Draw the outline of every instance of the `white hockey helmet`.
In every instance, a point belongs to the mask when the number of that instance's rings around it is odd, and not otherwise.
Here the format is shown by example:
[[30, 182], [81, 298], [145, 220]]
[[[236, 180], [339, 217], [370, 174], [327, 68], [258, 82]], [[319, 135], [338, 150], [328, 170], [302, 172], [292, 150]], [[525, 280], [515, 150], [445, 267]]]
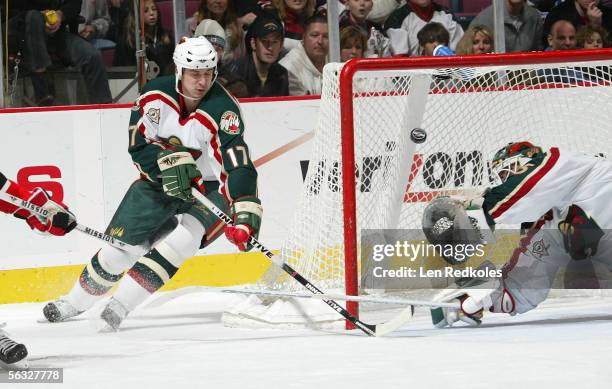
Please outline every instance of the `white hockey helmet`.
[[173, 58], [176, 68], [176, 90], [180, 93], [178, 86], [180, 80], [182, 79], [183, 69], [214, 69], [213, 83], [217, 76], [217, 66], [218, 60], [216, 51], [212, 44], [203, 36], [199, 36], [192, 38], [182, 38], [181, 42], [176, 46], [173, 54]]

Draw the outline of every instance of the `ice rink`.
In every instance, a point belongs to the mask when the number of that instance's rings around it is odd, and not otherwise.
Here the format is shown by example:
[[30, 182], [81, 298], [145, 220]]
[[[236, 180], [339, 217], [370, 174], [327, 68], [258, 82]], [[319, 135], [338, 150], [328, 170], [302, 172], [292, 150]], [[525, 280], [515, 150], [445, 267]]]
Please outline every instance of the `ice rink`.
[[612, 388], [612, 297], [590, 297], [551, 299], [533, 311], [520, 316], [488, 315], [480, 328], [459, 327], [441, 330], [432, 328], [427, 308], [417, 308], [416, 316], [400, 330], [385, 338], [370, 338], [359, 332], [326, 331], [306, 329], [289, 330], [226, 328], [221, 324], [221, 314], [224, 308], [241, 300], [241, 296], [202, 292], [182, 295], [160, 306], [135, 310], [126, 320], [119, 333], [97, 333], [92, 321], [85, 316], [63, 323], [41, 323], [43, 304], [0, 305], [0, 321], [7, 321], [6, 329], [13, 338], [26, 344], [29, 350], [30, 368], [59, 367], [64, 368], [64, 384], [55, 386], [65, 388], [312, 388], [408, 388], [521, 388]]

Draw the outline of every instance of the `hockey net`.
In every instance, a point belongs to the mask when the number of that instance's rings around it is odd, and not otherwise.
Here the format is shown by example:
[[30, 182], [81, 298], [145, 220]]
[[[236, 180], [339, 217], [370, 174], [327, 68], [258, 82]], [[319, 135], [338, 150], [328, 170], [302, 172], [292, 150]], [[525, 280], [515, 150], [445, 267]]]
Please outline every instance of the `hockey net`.
[[[357, 60], [344, 64], [330, 64], [325, 67], [319, 117], [303, 191], [286, 240], [281, 249], [283, 259], [322, 290], [358, 294], [365, 286], [359, 284], [358, 248], [363, 230], [380, 229], [420, 230], [422, 212], [428, 201], [439, 195], [482, 191], [491, 184], [489, 162], [495, 151], [510, 142], [526, 140], [545, 148], [552, 146], [593, 154], [612, 152], [612, 50], [607, 50], [576, 51], [447, 57]], [[224, 313], [224, 323], [233, 326], [292, 326], [301, 324], [327, 323], [337, 320], [339, 316], [319, 301], [302, 300], [298, 303], [284, 299], [251, 297]], [[301, 286], [273, 266], [257, 286], [276, 290], [302, 291]], [[517, 239], [511, 240], [506, 248], [495, 254], [497, 265], [509, 259]], [[413, 142], [409, 136], [414, 128], [426, 130], [427, 140], [420, 144]], [[428, 267], [445, 266], [444, 261], [429, 261]], [[356, 312], [356, 306], [348, 305], [349, 310]]]

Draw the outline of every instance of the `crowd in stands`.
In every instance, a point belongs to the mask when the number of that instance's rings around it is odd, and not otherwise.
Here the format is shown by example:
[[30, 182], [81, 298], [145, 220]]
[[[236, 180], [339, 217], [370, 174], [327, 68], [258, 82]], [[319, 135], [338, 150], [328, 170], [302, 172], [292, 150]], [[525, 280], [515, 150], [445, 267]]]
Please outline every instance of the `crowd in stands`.
[[[258, 97], [317, 94], [321, 92], [323, 66], [327, 63], [329, 42], [325, 0], [185, 0], [187, 14], [186, 29], [190, 36], [205, 35], [216, 48], [220, 59], [218, 80], [237, 97]], [[91, 103], [107, 103], [112, 100], [106, 70], [110, 66], [132, 66], [136, 64], [138, 44], [134, 0], [23, 0], [8, 2], [8, 50], [12, 59], [19, 58], [23, 70], [31, 80], [34, 92], [30, 105], [53, 105], [55, 93], [49, 75], [56, 66], [72, 66], [82, 73]], [[492, 1], [468, 0], [338, 0], [341, 61], [361, 57], [376, 58], [393, 56], [456, 55], [481, 54], [495, 52]], [[505, 52], [518, 52], [608, 47], [608, 40], [612, 27], [612, 0], [504, 0]], [[143, 17], [142, 24], [149, 78], [171, 74], [175, 71], [172, 59], [174, 44], [171, 0], [142, 0]]]

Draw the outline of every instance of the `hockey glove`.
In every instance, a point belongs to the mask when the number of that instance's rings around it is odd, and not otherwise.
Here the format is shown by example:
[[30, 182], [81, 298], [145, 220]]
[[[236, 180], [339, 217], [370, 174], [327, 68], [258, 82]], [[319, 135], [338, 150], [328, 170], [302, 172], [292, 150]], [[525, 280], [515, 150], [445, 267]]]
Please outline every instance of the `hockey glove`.
[[234, 226], [225, 226], [225, 234], [228, 240], [239, 248], [240, 251], [250, 251], [253, 247], [249, 242], [250, 235], [257, 239], [259, 232], [263, 210], [259, 199], [253, 196], [246, 196], [235, 200], [231, 208], [230, 215], [234, 222]]
[[476, 326], [481, 324], [484, 311], [487, 310], [498, 313], [507, 313], [513, 315], [516, 313], [514, 299], [507, 289], [498, 281], [491, 280], [477, 286], [483, 289], [451, 289], [444, 291], [437, 297], [433, 300], [441, 302], [459, 302], [460, 309], [452, 308], [431, 308], [432, 323], [438, 328], [449, 327], [458, 321], [462, 321], [471, 325]]
[[192, 156], [184, 147], [179, 146], [172, 149], [162, 150], [158, 155], [157, 163], [161, 172], [161, 179], [164, 192], [168, 195], [179, 198], [183, 200], [189, 200], [193, 199], [191, 192], [191, 188], [195, 183], [200, 181], [201, 177], [201, 173], [198, 169]]
[[58, 236], [62, 236], [69, 232], [76, 227], [76, 218], [68, 209], [68, 207], [61, 203], [52, 201], [47, 193], [42, 188], [35, 188], [28, 200], [30, 202], [40, 207], [49, 213], [47, 217], [40, 216], [24, 208], [18, 209], [14, 214], [15, 217], [25, 219], [30, 228], [35, 229], [41, 232]]

